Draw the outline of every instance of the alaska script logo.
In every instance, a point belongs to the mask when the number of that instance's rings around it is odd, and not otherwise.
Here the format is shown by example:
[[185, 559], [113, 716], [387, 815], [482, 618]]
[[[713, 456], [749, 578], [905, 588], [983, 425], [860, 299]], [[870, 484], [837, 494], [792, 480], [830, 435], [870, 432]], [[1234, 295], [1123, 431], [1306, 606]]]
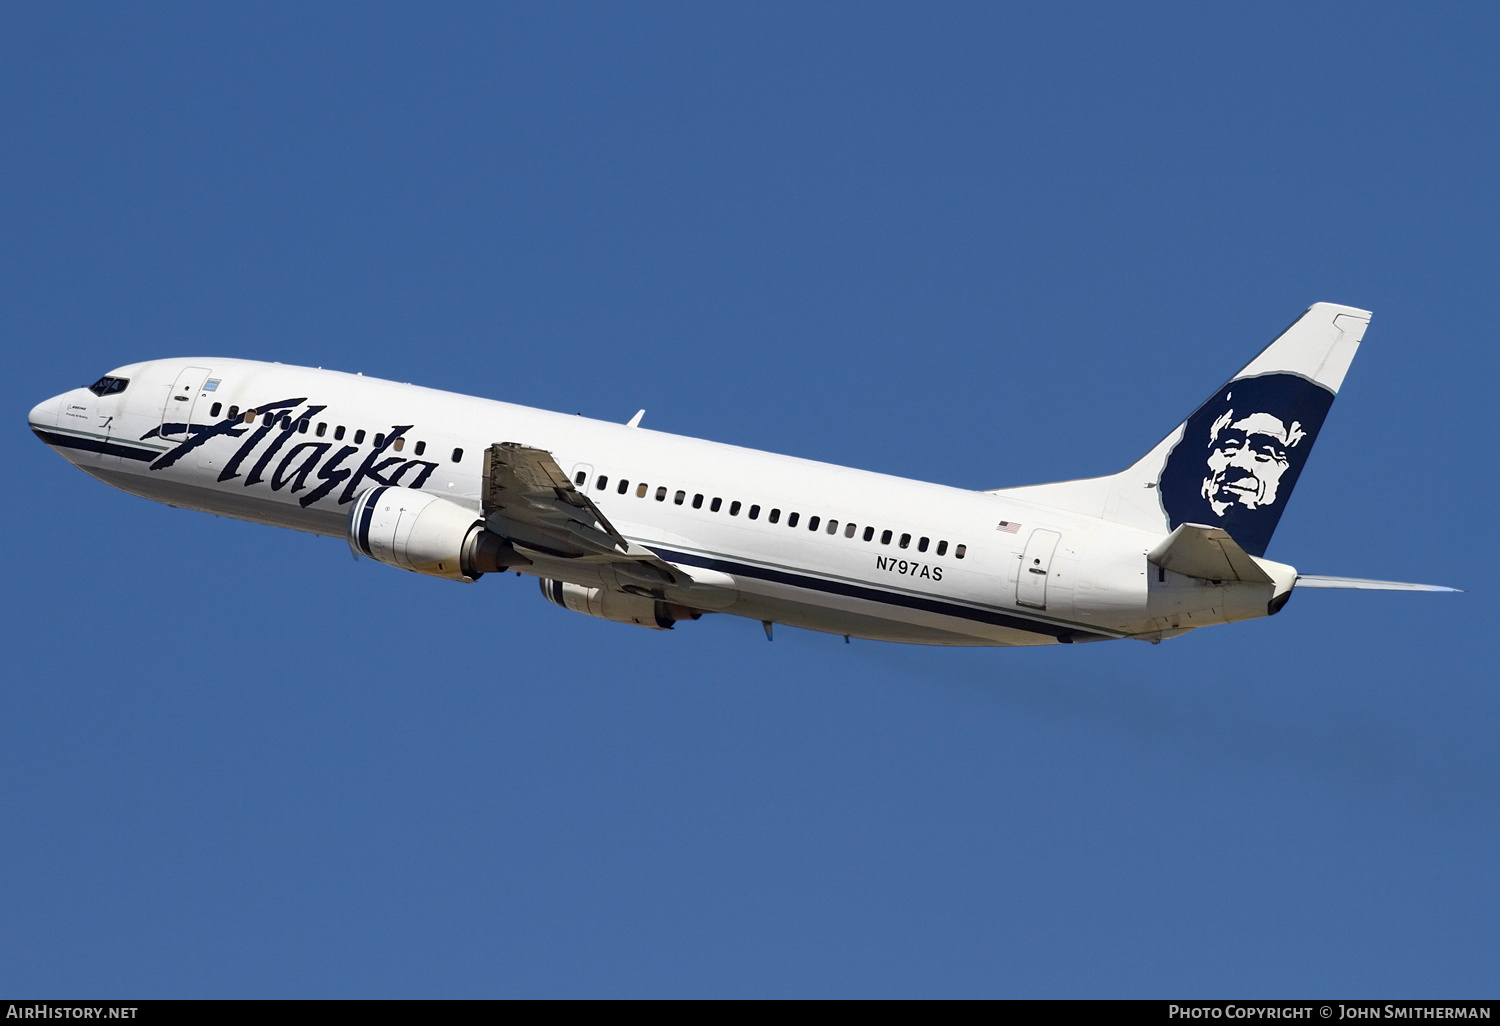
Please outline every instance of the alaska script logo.
[[1335, 396], [1313, 381], [1294, 374], [1277, 373], [1231, 381], [1187, 420], [1182, 438], [1168, 456], [1159, 484], [1161, 500], [1173, 529], [1183, 522], [1223, 527], [1251, 555], [1262, 556]]
[[[243, 477], [246, 488], [267, 481], [274, 492], [287, 488], [291, 494], [308, 490], [298, 501], [305, 508], [331, 494], [340, 484], [344, 486], [337, 503], [350, 503], [366, 483], [422, 488], [439, 463], [388, 455], [389, 448], [414, 425], [396, 425], [356, 468], [343, 465], [361, 449], [349, 444], [332, 451], [337, 442], [302, 441], [281, 453], [287, 442], [298, 434], [298, 421], [309, 420], [325, 409], [325, 405], [309, 405], [296, 415], [286, 412], [306, 402], [305, 397], [272, 402], [254, 408], [262, 423], [254, 428], [238, 418], [209, 425], [167, 423], [146, 433], [141, 439], [186, 433], [189, 437], [154, 460], [148, 468], [152, 471], [166, 470], [188, 454], [218, 437], [246, 438], [222, 468], [216, 480], [223, 482]], [[243, 468], [259, 448], [260, 453], [247, 472]]]

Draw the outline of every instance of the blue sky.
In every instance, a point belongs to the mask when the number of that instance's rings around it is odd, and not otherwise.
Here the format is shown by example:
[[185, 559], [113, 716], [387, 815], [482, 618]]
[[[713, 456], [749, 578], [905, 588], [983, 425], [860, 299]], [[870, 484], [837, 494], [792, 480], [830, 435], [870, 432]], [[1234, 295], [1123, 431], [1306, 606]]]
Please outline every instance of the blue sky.
[[[1500, 955], [1494, 619], [1493, 306], [1497, 267], [1497, 12], [1486, 5], [1239, 5], [126, 5], [7, 4], [0, 13], [0, 393], [9, 412], [0, 766], [0, 993], [46, 996], [979, 995], [1012, 996], [1493, 995]], [[531, 581], [494, 575], [469, 588], [351, 560], [342, 543], [148, 504], [84, 477], [31, 438], [23, 418], [34, 402], [139, 358], [219, 354], [332, 367], [621, 421], [782, 452], [978, 489], [1111, 472], [1141, 454], [1309, 304], [1320, 299], [1373, 308], [1375, 320], [1267, 555], [1310, 572], [1428, 581], [1468, 588], [1464, 596], [1298, 593], [1280, 616], [1149, 644], [953, 651], [881, 646], [712, 616], [663, 634], [587, 619], [546, 604]]]

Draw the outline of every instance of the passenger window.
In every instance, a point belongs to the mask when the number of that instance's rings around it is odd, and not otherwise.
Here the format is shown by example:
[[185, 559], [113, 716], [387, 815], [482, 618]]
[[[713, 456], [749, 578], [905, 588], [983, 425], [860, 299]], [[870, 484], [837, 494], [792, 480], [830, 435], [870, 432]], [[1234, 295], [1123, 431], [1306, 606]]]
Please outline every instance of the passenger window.
[[946, 540], [942, 540], [937, 544], [936, 553], [938, 556], [942, 556], [946, 554], [948, 543]]
[[685, 502], [686, 493], [682, 489], [675, 492], [673, 501], [675, 505], [681, 505]]
[[761, 507], [758, 505], [752, 505], [749, 510], [747, 515], [749, 519], [754, 520], [758, 518]]
[[692, 502], [692, 508], [700, 510], [703, 504], [704, 497], [700, 492], [694, 495]]
[[283, 431], [290, 431], [292, 428], [291, 420], [289, 416], [283, 416], [280, 420], [280, 425]]
[[722, 504], [722, 499], [719, 497], [714, 497], [711, 502], [710, 507], [711, 512], [717, 513], [720, 509]]
[[328, 425], [324, 422], [319, 422], [315, 433], [317, 437], [324, 437], [326, 434]]
[[586, 481], [586, 476], [587, 472], [584, 470], [580, 470], [576, 472], [574, 479], [574, 484], [577, 486], [583, 486]]
[[768, 515], [768, 522], [774, 524], [778, 522], [781, 514], [781, 511], [777, 508], [773, 508]]
[[335, 440], [342, 440], [345, 436], [345, 426], [341, 425], [335, 427], [334, 436]]
[[608, 481], [608, 475], [600, 475], [596, 481], [596, 490], [603, 490], [607, 487]]
[[244, 422], [248, 424], [254, 422], [256, 415], [256, 411], [253, 409], [249, 409], [244, 414]]
[[230, 406], [228, 413], [228, 419], [233, 420], [238, 418], [240, 412], [238, 406]]
[[648, 489], [648, 485], [642, 481], [637, 487], [636, 493], [638, 498], [643, 498], [646, 496]]
[[659, 486], [656, 491], [655, 500], [661, 502], [665, 500], [667, 493], [667, 489], [663, 486]]
[[399, 452], [404, 449], [405, 438], [399, 436], [395, 438], [392, 446], [394, 450]]
[[[366, 433], [364, 429], [357, 429], [354, 436], [354, 441], [356, 445], [364, 443]], [[455, 455], [454, 462], [457, 462], [462, 450], [455, 450]]]
[[623, 495], [629, 490], [629, 481], [621, 478], [617, 486], [617, 494]]
[[818, 528], [820, 520], [819, 516], [812, 516], [809, 521], [809, 530], [815, 532]]
[[965, 558], [966, 548], [964, 544], [958, 544], [955, 548], [955, 558], [961, 559]]
[[846, 524], [844, 536], [851, 539], [855, 536], [856, 530], [856, 526], [853, 522]]
[[738, 516], [741, 506], [741, 502], [737, 500], [731, 503], [729, 511], [729, 516]]
[[[452, 451], [451, 458], [451, 462], [458, 463], [462, 460], [464, 452], [463, 448], [456, 448]], [[363, 432], [358, 432], [356, 438], [356, 442], [360, 441]]]
[[792, 512], [788, 514], [787, 522], [789, 527], [795, 528], [797, 526], [799, 518], [799, 513], [796, 512]]
[[870, 542], [873, 538], [875, 528], [867, 526], [864, 531], [862, 537], [864, 542]]
[[929, 538], [925, 537], [920, 537], [918, 544], [918, 552], [926, 552], [929, 544]]
[[305, 434], [309, 431], [310, 425], [310, 421], [304, 419], [299, 421], [297, 427], [298, 432]]
[[376, 433], [374, 436], [373, 443], [375, 447], [379, 448], [384, 445], [385, 437], [384, 433]]
[[900, 538], [899, 547], [903, 549], [908, 548], [910, 543], [911, 537], [910, 533], [903, 533]]
[[836, 534], [838, 526], [838, 521], [835, 519], [831, 519], [827, 522], [826, 533], [830, 535]]
[[[425, 452], [425, 440], [417, 442], [414, 450], [416, 455], [421, 457]], [[582, 479], [578, 483], [583, 484]]]
[[886, 530], [882, 532], [880, 540], [881, 544], [888, 545], [892, 539], [892, 530]]
[[214, 418], [218, 418], [222, 405], [219, 401], [212, 404], [210, 411], [210, 416]]

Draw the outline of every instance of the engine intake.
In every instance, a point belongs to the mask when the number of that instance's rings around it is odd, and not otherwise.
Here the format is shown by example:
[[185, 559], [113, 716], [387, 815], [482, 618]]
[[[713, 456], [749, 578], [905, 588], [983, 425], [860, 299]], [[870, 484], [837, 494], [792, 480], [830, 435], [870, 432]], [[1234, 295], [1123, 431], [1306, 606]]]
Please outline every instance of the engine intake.
[[503, 538], [485, 529], [479, 514], [439, 495], [397, 486], [378, 486], [361, 493], [350, 507], [347, 524], [347, 535], [352, 551], [406, 570], [450, 580], [472, 582], [484, 573], [530, 563]]

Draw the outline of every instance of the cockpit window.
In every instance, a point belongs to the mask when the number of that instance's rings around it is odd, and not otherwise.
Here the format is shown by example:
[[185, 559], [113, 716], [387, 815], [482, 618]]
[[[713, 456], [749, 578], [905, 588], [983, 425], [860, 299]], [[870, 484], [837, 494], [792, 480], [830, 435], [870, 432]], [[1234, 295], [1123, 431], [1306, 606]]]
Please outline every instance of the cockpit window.
[[98, 397], [102, 397], [123, 392], [129, 383], [129, 379], [106, 376], [101, 378], [89, 387], [90, 391]]

